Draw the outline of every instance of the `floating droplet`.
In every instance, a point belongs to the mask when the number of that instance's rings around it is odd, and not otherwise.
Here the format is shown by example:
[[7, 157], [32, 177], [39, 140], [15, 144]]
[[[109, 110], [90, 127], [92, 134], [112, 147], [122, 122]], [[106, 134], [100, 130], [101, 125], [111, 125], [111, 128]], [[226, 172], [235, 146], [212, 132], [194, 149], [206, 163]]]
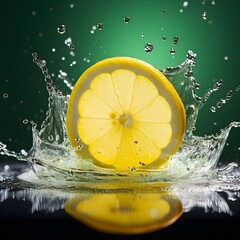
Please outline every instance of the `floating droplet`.
[[124, 17], [124, 21], [125, 23], [129, 23], [130, 19], [129, 17]]
[[170, 52], [173, 56], [176, 52], [174, 48], [171, 48], [170, 51]]
[[186, 0], [183, 4], [183, 7], [187, 7], [188, 6], [188, 2]]
[[147, 43], [144, 48], [145, 52], [152, 52], [153, 48], [154, 48], [152, 44], [148, 43]]
[[29, 120], [28, 122], [28, 119], [24, 119], [23, 122], [23, 124], [28, 124]]
[[103, 23], [98, 23], [97, 26], [98, 29], [101, 30], [102, 30], [103, 27]]
[[211, 109], [212, 112], [216, 112], [216, 107], [212, 106]]
[[66, 28], [65, 25], [61, 25], [57, 27], [57, 32], [60, 34], [64, 34], [66, 32]]
[[168, 38], [165, 36], [163, 36], [162, 39], [164, 41]]
[[27, 154], [28, 154], [26, 150], [23, 149], [20, 151], [23, 156], [27, 156]]
[[205, 12], [202, 13], [202, 17], [205, 21], [207, 18], [207, 13]]
[[179, 39], [176, 35], [173, 39], [173, 43], [175, 46], [178, 42]]
[[6, 93], [4, 93], [3, 96], [4, 99], [8, 98], [8, 94]]

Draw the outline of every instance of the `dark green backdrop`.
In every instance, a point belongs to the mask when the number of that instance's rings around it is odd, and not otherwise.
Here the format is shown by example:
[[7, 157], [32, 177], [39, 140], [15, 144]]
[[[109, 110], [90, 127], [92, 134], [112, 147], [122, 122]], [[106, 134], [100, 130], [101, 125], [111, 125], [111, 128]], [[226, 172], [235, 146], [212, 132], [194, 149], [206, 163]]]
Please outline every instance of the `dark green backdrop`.
[[[9, 149], [19, 151], [23, 149], [30, 150], [32, 143], [32, 139], [29, 125], [22, 124], [24, 119], [33, 120], [40, 125], [45, 116], [47, 105], [47, 93], [44, 81], [40, 71], [32, 61], [32, 52], [37, 52], [39, 57], [46, 60], [50, 73], [55, 74], [54, 81], [62, 91], [70, 93], [63, 81], [57, 77], [60, 70], [68, 73], [69, 80], [74, 83], [85, 69], [101, 59], [114, 56], [130, 56], [142, 59], [152, 64], [159, 69], [180, 64], [185, 58], [187, 51], [191, 50], [197, 54], [196, 65], [194, 69], [194, 75], [202, 87], [197, 93], [201, 96], [219, 79], [223, 79], [224, 83], [219, 90], [211, 97], [206, 105], [199, 113], [196, 134], [201, 135], [215, 133], [233, 121], [240, 121], [240, 93], [234, 90], [240, 84], [238, 70], [240, 47], [239, 41], [240, 1], [234, 0], [225, 1], [217, 0], [206, 0], [204, 5], [202, 0], [188, 1], [188, 7], [183, 6], [184, 1], [172, 0], [76, 0], [69, 1], [17, 0], [8, 1], [3, 0], [1, 4], [1, 45], [0, 130], [0, 140], [8, 145]], [[230, 135], [222, 156], [222, 161], [238, 161], [240, 150], [239, 134], [240, 129], [233, 129]], [[210, 112], [210, 107], [218, 102], [229, 90], [233, 90], [233, 96], [224, 106], [215, 113]], [[69, 36], [73, 39], [75, 57], [71, 55], [68, 47], [64, 42]], [[146, 43], [151, 43], [154, 47], [153, 52], [145, 53], [144, 48]], [[61, 35], [57, 32], [57, 27], [62, 24], [66, 26], [66, 33]], [[103, 23], [103, 30], [96, 29], [92, 35], [91, 30], [99, 23]], [[176, 51], [174, 59], [169, 51], [173, 46]], [[176, 35], [179, 39], [177, 46], [173, 45], [173, 39]], [[124, 17], [130, 17], [129, 23], [124, 23]], [[69, 66], [73, 61], [77, 61], [73, 67]], [[206, 12], [206, 21], [201, 15]], [[163, 36], [167, 37], [165, 41], [161, 41]]]

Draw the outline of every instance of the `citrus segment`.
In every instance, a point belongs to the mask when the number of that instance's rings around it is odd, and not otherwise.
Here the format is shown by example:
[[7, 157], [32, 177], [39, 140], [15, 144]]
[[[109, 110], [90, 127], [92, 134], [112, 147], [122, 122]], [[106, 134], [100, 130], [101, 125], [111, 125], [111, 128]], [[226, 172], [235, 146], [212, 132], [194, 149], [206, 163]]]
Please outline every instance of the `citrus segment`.
[[133, 58], [121, 57], [117, 57], [104, 60], [97, 63], [84, 72], [74, 87], [68, 103], [67, 120], [67, 130], [70, 141], [73, 146], [80, 144], [74, 140], [79, 138], [85, 147], [76, 153], [86, 156], [97, 164], [102, 164], [105, 166], [123, 170], [142, 167], [150, 167], [153, 162], [155, 167], [165, 163], [167, 159], [175, 153], [180, 147], [186, 124], [184, 107], [179, 96], [174, 88], [160, 71], [154, 69], [151, 65]]

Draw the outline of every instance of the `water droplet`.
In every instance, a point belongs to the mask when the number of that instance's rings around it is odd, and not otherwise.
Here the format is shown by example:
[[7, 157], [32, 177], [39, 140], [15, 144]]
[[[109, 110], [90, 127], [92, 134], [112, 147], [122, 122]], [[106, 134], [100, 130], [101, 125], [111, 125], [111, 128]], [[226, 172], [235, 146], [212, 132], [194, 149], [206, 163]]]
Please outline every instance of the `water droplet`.
[[95, 25], [91, 27], [93, 28], [92, 29], [95, 31], [97, 28]]
[[216, 107], [212, 106], [211, 109], [212, 112], [216, 112]]
[[173, 43], [175, 46], [178, 42], [179, 39], [176, 35], [173, 39]]
[[130, 19], [129, 17], [124, 17], [124, 21], [125, 23], [129, 23]]
[[207, 18], [207, 13], [205, 12], [202, 13], [202, 17], [205, 21]]
[[71, 51], [70, 50], [70, 55], [74, 57], [75, 56], [75, 52]]
[[170, 50], [170, 54], [174, 55], [176, 52], [174, 48], [171, 48]]
[[28, 154], [26, 150], [23, 149], [20, 151], [23, 156], [27, 156], [27, 154]]
[[58, 77], [62, 79], [66, 78], [68, 76], [66, 72], [64, 72], [61, 70], [59, 70], [59, 74]]
[[28, 124], [29, 120], [28, 122], [28, 119], [24, 119], [23, 122], [23, 124]]
[[183, 4], [183, 7], [187, 7], [188, 6], [188, 2], [186, 0]]
[[70, 8], [74, 8], [74, 4], [72, 4], [74, 3], [70, 4]]
[[179, 12], [182, 13], [183, 13], [183, 9], [180, 9]]
[[65, 25], [61, 25], [57, 27], [57, 32], [60, 34], [64, 34], [66, 32], [66, 28]]
[[97, 26], [98, 29], [101, 30], [102, 30], [103, 27], [103, 23], [98, 23]]
[[164, 41], [168, 38], [165, 36], [163, 36], [162, 39]]
[[142, 37], [144, 37], [144, 33], [142, 31], [141, 36]]
[[210, 3], [213, 5], [215, 5], [215, 1], [214, 0]]
[[4, 93], [3, 96], [4, 99], [8, 98], [8, 94], [6, 93]]
[[64, 61], [65, 59], [65, 57], [60, 58]]
[[227, 61], [228, 60], [228, 56], [224, 56], [224, 60]]
[[147, 43], [144, 48], [145, 52], [152, 52], [153, 48], [154, 48], [152, 44], [148, 43]]
[[35, 16], [36, 15], [36, 11], [32, 11], [32, 15]]
[[52, 48], [52, 52], [55, 52], [57, 50], [54, 48]]
[[53, 141], [54, 139], [53, 135], [49, 135], [48, 138], [49, 141]]

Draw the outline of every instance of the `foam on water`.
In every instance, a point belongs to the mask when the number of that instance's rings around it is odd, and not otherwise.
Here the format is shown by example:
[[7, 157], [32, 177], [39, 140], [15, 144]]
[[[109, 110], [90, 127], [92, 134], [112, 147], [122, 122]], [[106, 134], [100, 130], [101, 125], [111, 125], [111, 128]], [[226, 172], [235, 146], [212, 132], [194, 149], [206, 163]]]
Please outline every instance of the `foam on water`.
[[[8, 150], [6, 144], [0, 143], [0, 154], [4, 155], [13, 156], [20, 160], [27, 161], [37, 176], [41, 178], [44, 177], [54, 178], [81, 182], [102, 181], [129, 179], [139, 182], [173, 181], [187, 179], [193, 179], [206, 176], [213, 179], [219, 179], [219, 175], [223, 177], [238, 166], [236, 163], [230, 163], [230, 165], [222, 169], [217, 169], [217, 164], [231, 129], [240, 126], [240, 122], [233, 122], [216, 134], [202, 137], [193, 134], [200, 109], [204, 106], [211, 93], [217, 90], [221, 83], [209, 90], [203, 97], [199, 97], [195, 92], [199, 85], [193, 75], [193, 68], [195, 64], [196, 55], [192, 51], [188, 51], [185, 62], [176, 67], [170, 67], [160, 71], [165, 75], [174, 86], [181, 98], [185, 107], [187, 120], [187, 128], [182, 145], [178, 152], [174, 155], [166, 168], [158, 170], [154, 169], [144, 169], [120, 172], [116, 170], [103, 168], [96, 166], [89, 160], [80, 158], [81, 157], [74, 152], [82, 148], [81, 142], [77, 149], [73, 149], [69, 142], [67, 135], [65, 122], [69, 95], [63, 93], [55, 87], [47, 68], [45, 60], [40, 60], [35, 52], [33, 55], [33, 60], [43, 72], [49, 96], [49, 104], [45, 119], [39, 129], [32, 121], [32, 130], [33, 142], [32, 147], [29, 152], [23, 154]], [[239, 175], [237, 175], [237, 182], [239, 183]]]

